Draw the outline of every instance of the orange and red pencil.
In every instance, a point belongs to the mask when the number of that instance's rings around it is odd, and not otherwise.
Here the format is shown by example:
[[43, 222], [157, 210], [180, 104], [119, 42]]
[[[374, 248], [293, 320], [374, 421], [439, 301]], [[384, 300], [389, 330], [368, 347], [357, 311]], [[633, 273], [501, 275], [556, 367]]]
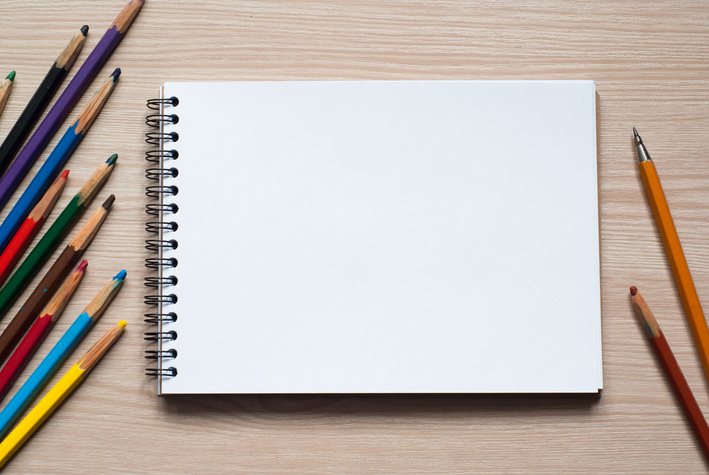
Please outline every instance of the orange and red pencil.
[[649, 341], [683, 410], [707, 460], [709, 461], [709, 427], [697, 402], [676, 360], [666, 339], [649, 307], [635, 286], [631, 286], [630, 290], [632, 303], [635, 311], [644, 327]]

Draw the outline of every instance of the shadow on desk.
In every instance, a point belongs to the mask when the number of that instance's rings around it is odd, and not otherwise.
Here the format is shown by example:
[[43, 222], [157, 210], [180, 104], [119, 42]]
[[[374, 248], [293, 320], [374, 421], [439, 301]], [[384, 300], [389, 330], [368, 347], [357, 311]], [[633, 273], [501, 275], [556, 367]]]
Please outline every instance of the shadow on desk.
[[521, 414], [532, 416], [538, 412], [546, 415], [558, 411], [562, 413], [588, 413], [597, 405], [601, 397], [600, 393], [567, 395], [549, 394], [488, 394], [480, 395], [456, 394], [436, 395], [422, 394], [399, 395], [364, 394], [334, 395], [171, 395], [161, 397], [163, 408], [167, 413], [200, 416], [207, 416], [219, 413], [260, 415], [273, 414], [308, 413], [323, 416], [352, 415], [390, 417], [420, 416], [425, 414], [450, 415], [465, 415], [479, 417], [494, 417], [504, 414], [508, 415]]

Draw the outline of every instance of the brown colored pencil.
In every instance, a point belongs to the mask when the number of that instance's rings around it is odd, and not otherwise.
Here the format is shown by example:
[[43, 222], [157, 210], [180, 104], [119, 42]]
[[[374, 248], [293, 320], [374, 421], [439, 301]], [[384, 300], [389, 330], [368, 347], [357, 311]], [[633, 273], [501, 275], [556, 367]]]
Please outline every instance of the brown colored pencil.
[[709, 460], [709, 427], [697, 402], [672, 352], [670, 347], [653, 314], [646, 302], [635, 286], [631, 286], [630, 290], [633, 306], [645, 329], [650, 343], [682, 408], [708, 462]]
[[4, 331], [0, 336], [0, 364], [4, 361], [55, 292], [66, 276], [83, 254], [105, 219], [115, 199], [113, 194], [91, 215], [88, 221], [69, 243], [28, 298]]

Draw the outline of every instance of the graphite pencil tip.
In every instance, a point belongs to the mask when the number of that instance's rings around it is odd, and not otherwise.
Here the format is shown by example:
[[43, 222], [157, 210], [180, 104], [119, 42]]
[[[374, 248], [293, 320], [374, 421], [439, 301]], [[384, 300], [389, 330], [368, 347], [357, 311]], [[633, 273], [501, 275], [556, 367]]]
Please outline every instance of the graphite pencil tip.
[[121, 69], [120, 68], [116, 68], [111, 75], [112, 79], [113, 77], [114, 82], [117, 80], [121, 73]]
[[80, 31], [84, 36], [88, 36], [87, 35], [89, 29], [89, 26], [87, 25], [85, 25], [81, 27]]
[[637, 144], [641, 144], [643, 143], [641, 138], [635, 127], [633, 127], [634, 137], [636, 145]]
[[632, 296], [634, 296], [636, 295], [638, 291], [637, 287], [633, 286], [630, 287], [630, 292]]
[[113, 204], [115, 200], [115, 195], [111, 194], [105, 201], [102, 205], [103, 208], [107, 210], [109, 210]]

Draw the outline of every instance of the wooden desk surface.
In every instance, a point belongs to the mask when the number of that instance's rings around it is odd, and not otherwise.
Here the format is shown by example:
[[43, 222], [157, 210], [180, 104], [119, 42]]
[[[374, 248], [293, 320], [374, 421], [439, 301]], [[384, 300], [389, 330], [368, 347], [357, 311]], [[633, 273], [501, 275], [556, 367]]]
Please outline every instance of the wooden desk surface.
[[[636, 125], [654, 158], [702, 301], [709, 303], [709, 176], [706, 151], [709, 140], [709, 18], [706, 2], [518, 1], [308, 1], [148, 0], [127, 35], [89, 90], [118, 66], [123, 72], [119, 86], [71, 161], [70, 182], [51, 220], [101, 161], [118, 152], [118, 167], [96, 202], [114, 192], [118, 199], [110, 216], [85, 256], [90, 262], [86, 280], [31, 366], [35, 366], [105, 280], [124, 267], [129, 272], [125, 288], [70, 360], [76, 360], [100, 334], [122, 318], [130, 322], [125, 335], [94, 372], [7, 466], [7, 472], [55, 473], [138, 472], [212, 472], [373, 473], [568, 472], [572, 471], [689, 473], [706, 471], [708, 467], [632, 312], [627, 287], [637, 285], [649, 301], [702, 408], [709, 405], [709, 393], [636, 166], [631, 131]], [[599, 144], [602, 250], [603, 336], [605, 387], [601, 399], [549, 396], [222, 396], [156, 397], [156, 382], [145, 376], [143, 321], [144, 232], [145, 104], [166, 80], [283, 80], [289, 79], [595, 79], [599, 98]], [[83, 61], [121, 9], [126, 0], [3, 0], [0, 4], [0, 76], [17, 69], [16, 86], [0, 119], [0, 134], [4, 137], [60, 50], [82, 24], [92, 27], [79, 61]], [[71, 121], [88, 99], [88, 93], [70, 115]]]

